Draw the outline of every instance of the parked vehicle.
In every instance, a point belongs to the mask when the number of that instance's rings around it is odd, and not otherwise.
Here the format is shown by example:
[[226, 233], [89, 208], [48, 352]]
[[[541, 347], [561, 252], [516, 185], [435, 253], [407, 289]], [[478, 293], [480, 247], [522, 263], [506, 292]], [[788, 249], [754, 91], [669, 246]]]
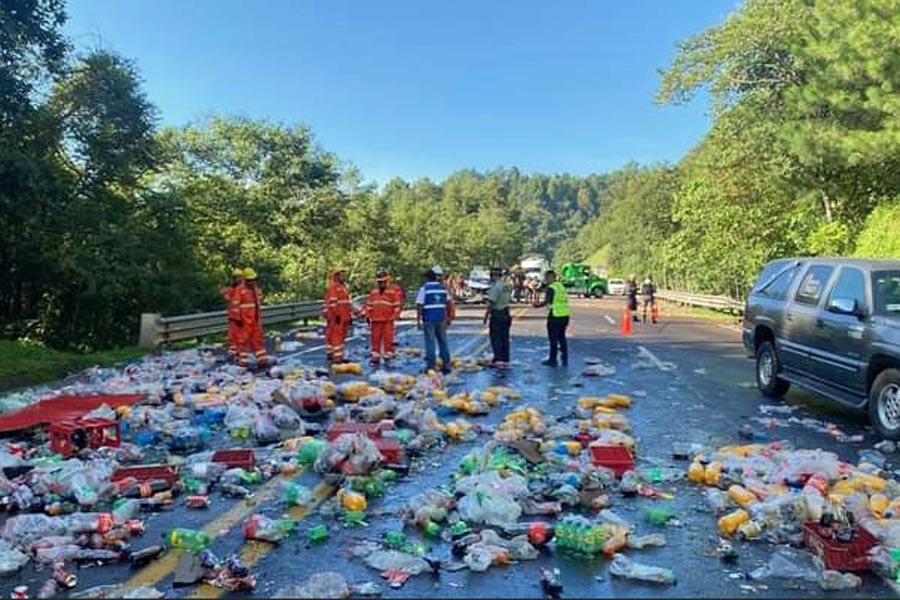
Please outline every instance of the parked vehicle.
[[491, 286], [489, 270], [485, 267], [479, 266], [475, 266], [471, 271], [466, 282], [466, 289], [470, 297], [475, 296], [483, 296]]
[[747, 299], [743, 319], [743, 343], [756, 359], [756, 386], [768, 397], [782, 397], [793, 384], [852, 407], [867, 410], [874, 427], [881, 437], [900, 439], [900, 260], [883, 260], [794, 258], [773, 261], [765, 266]]
[[600, 277], [593, 273], [588, 265], [581, 263], [565, 263], [561, 270], [561, 282], [566, 288], [569, 293], [573, 293], [580, 294], [587, 298], [592, 297], [600, 298], [607, 293], [607, 282], [605, 278]]
[[543, 255], [532, 254], [522, 258], [519, 263], [521, 269], [525, 272], [526, 278], [544, 281], [546, 271], [550, 269], [550, 263]]
[[622, 279], [609, 279], [607, 286], [609, 295], [620, 295], [624, 296], [626, 293], [626, 282]]

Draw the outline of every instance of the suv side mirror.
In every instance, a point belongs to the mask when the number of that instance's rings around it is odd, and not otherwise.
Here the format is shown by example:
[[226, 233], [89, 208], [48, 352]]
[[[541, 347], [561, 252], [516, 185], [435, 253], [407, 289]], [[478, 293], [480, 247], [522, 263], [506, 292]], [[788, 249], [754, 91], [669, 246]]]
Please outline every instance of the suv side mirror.
[[853, 315], [861, 319], [865, 316], [864, 312], [855, 299], [838, 297], [830, 299], [827, 308], [828, 311], [833, 313], [842, 314]]

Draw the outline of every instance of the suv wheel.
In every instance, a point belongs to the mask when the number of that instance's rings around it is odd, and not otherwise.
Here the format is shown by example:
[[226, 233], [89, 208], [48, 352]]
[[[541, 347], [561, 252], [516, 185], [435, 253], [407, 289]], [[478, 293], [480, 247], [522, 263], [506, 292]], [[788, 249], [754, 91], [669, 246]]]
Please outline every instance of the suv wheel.
[[785, 396], [791, 384], [777, 376], [780, 367], [776, 351], [772, 342], [764, 341], [760, 346], [757, 352], [756, 371], [756, 379], [758, 388], [763, 395], [772, 398], [779, 398]]
[[885, 369], [876, 378], [870, 390], [868, 407], [870, 418], [876, 430], [881, 437], [891, 439], [900, 439], [900, 369]]

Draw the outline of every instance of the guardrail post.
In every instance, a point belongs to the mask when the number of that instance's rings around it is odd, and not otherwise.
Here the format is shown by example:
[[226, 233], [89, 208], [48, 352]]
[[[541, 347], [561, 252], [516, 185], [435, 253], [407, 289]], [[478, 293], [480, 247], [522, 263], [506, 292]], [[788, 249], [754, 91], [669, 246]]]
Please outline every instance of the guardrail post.
[[138, 345], [140, 348], [149, 349], [155, 348], [159, 342], [159, 328], [161, 315], [157, 313], [142, 313], [141, 318]]

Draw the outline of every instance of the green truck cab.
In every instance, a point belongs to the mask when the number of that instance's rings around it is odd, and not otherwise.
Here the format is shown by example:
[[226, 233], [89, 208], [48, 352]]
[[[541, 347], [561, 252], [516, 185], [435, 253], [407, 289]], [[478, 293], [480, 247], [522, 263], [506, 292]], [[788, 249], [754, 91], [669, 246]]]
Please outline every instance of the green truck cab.
[[594, 297], [599, 298], [607, 293], [607, 280], [593, 273], [587, 264], [579, 263], [567, 263], [562, 266], [561, 273], [561, 282], [566, 289], [571, 293], [580, 294], [587, 298]]

